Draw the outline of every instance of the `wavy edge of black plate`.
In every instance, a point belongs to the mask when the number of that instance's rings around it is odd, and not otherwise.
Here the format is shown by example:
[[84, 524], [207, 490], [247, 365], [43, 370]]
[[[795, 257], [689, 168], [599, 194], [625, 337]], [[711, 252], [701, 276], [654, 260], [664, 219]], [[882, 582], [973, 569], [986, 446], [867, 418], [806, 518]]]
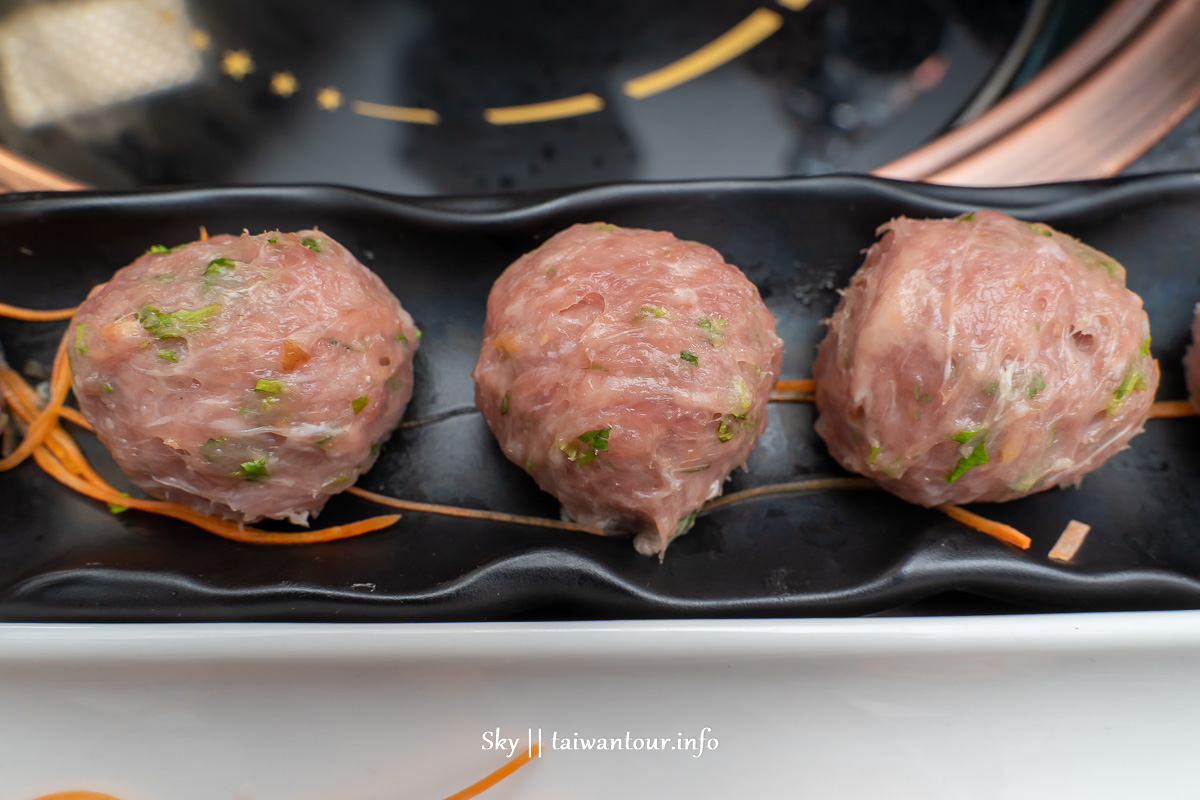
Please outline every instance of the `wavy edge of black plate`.
[[[219, 605], [231, 593], [178, 575], [141, 574], [131, 588], [129, 572], [103, 569], [47, 572], [13, 585], [0, 598], [0, 620], [39, 622], [50, 621], [480, 621], [519, 618], [618, 618], [850, 616], [884, 612], [945, 593], [964, 592], [1014, 605], [1013, 611], [1165, 610], [1200, 607], [1200, 580], [1165, 568], [1085, 572], [1021, 559], [1015, 550], [983, 538], [947, 559], [928, 546], [932, 533], [914, 537], [904, 557], [870, 582], [837, 592], [717, 600], [676, 597], [648, 591], [575, 552], [541, 547], [482, 566], [428, 592], [401, 596], [368, 594], [295, 583], [259, 589], [251, 602], [238, 592], [240, 603], [214, 615], [188, 613], [198, 603]], [[363, 210], [379, 210], [414, 224], [443, 229], [467, 224], [480, 228], [525, 222], [569, 210], [584, 219], [590, 208], [639, 199], [702, 198], [706, 195], [749, 190], [785, 193], [826, 189], [855, 189], [932, 216], [948, 216], [984, 206], [1052, 223], [1061, 216], [1112, 209], [1148, 198], [1165, 201], [1180, 191], [1200, 195], [1199, 172], [1175, 172], [1090, 181], [1005, 187], [964, 187], [906, 182], [859, 175], [833, 175], [820, 177], [611, 184], [567, 190], [479, 196], [407, 197], [329, 184], [152, 189], [119, 191], [33, 192], [0, 196], [0, 213], [35, 215], [64, 208], [111, 215], [152, 206], [204, 202], [231, 197], [282, 202], [334, 198]], [[123, 600], [113, 605], [95, 603], [98, 597]]]

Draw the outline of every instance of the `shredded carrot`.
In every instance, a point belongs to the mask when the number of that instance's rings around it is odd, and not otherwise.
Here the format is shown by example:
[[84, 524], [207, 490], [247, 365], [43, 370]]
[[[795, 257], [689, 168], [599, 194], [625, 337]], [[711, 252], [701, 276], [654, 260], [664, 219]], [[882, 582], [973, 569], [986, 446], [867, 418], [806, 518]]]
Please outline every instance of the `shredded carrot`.
[[[540, 753], [540, 746], [533, 742], [524, 752], [512, 758], [509, 762], [467, 787], [446, 797], [445, 800], [470, 800], [510, 776], [533, 758], [538, 757]], [[55, 793], [38, 797], [34, 800], [120, 800], [114, 796], [104, 793], [85, 790], [74, 790]]]
[[43, 469], [58, 481], [80, 493], [97, 500], [175, 518], [227, 539], [244, 543], [270, 545], [310, 544], [352, 537], [391, 526], [401, 519], [399, 515], [377, 516], [344, 525], [338, 525], [316, 530], [295, 532], [269, 532], [201, 513], [189, 507], [178, 503], [127, 497], [109, 486], [94, 484], [80, 477], [58, 460], [45, 447], [34, 451], [34, 458]]
[[209, 235], [205, 227], [206, 226], [199, 226], [199, 241], [206, 241], [209, 239]]
[[447, 797], [443, 800], [469, 800], [495, 785], [516, 771], [533, 758], [539, 756], [541, 746], [533, 742], [526, 750], [519, 755], [512, 758], [508, 763], [494, 771], [475, 783]]
[[796, 392], [790, 391], [772, 390], [769, 394], [769, 400], [773, 402], [814, 402], [815, 398], [815, 393], [809, 392]]
[[614, 532], [591, 526], [554, 519], [459, 507], [403, 500], [380, 494], [357, 487], [350, 487], [347, 492], [367, 500], [398, 509], [450, 516], [557, 529], [603, 536], [612, 536]]
[[1011, 544], [1021, 549], [1029, 549], [1032, 540], [1027, 536], [1011, 526], [991, 520], [957, 506], [943, 503], [936, 508], [959, 522], [1006, 543]]
[[775, 385], [774, 390], [781, 392], [795, 392], [813, 394], [816, 390], [816, 380], [811, 378], [808, 379], [781, 380]]
[[76, 308], [68, 308], [52, 310], [45, 310], [29, 309], [0, 302], [0, 316], [23, 321], [57, 321], [70, 318], [75, 315]]
[[64, 405], [60, 408], [58, 413], [61, 419], [65, 419], [82, 428], [89, 431], [94, 431], [93, 427], [79, 411], [69, 406]]
[[1192, 406], [1189, 401], [1184, 400], [1156, 401], [1151, 407], [1148, 414], [1148, 418], [1176, 418], [1196, 415], [1196, 411]]
[[[56, 457], [71, 471], [94, 485], [107, 486], [99, 476], [92, 470], [73, 439], [58, 424], [51, 427], [45, 444]], [[37, 395], [25, 382], [2, 361], [0, 361], [0, 386], [13, 412], [25, 423], [30, 422], [37, 414]]]
[[1090, 531], [1090, 526], [1076, 520], [1071, 520], [1068, 524], [1053, 547], [1048, 554], [1049, 558], [1056, 561], [1067, 562], [1073, 559]]
[[[17, 375], [0, 359], [0, 388], [3, 392], [6, 399], [15, 410], [22, 409], [18, 414], [28, 421], [36, 415], [36, 396], [31, 398], [24, 394], [21, 387], [33, 394], [32, 390], [17, 376], [15, 382], [8, 377]], [[30, 410], [27, 419], [23, 412], [27, 406]]]
[[833, 478], [815, 479], [762, 486], [731, 493], [710, 501], [701, 508], [701, 512], [705, 513], [729, 504], [765, 495], [839, 489], [871, 489], [878, 488], [876, 483], [870, 479], [845, 477], [846, 478]]
[[53, 430], [44, 447], [69, 471], [93, 486], [106, 491], [118, 492], [110, 485], [91, 467], [73, 439], [60, 428]]
[[56, 423], [58, 412], [66, 397], [71, 382], [69, 366], [67, 360], [68, 330], [60, 342], [51, 376], [50, 399], [46, 406], [30, 424], [25, 436], [14, 452], [7, 457], [0, 460], [0, 472], [11, 469], [21, 463], [41, 444], [51, 427]]

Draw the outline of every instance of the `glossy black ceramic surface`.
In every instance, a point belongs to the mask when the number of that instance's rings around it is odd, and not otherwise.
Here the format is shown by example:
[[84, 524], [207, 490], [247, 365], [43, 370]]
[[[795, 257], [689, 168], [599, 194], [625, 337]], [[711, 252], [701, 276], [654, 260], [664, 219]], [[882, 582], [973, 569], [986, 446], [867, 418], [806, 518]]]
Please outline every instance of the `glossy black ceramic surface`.
[[[138, 6], [106, 0], [0, 1], [0, 60], [14, 66], [0, 75], [0, 144], [87, 185], [102, 187], [331, 181], [385, 191], [433, 195], [555, 188], [616, 181], [770, 177], [872, 169], [924, 144], [1033, 75], [1095, 19], [1109, 2], [1058, 0], [690, 0], [590, 3], [476, 0], [352, 0], [338, 5], [321, 0], [159, 0]], [[699, 53], [731, 34], [740, 44], [646, 91], [628, 84]], [[492, 111], [584, 97], [587, 103], [504, 121]]]
[[[1034, 539], [1024, 553], [878, 491], [847, 491], [762, 498], [714, 511], [670, 547], [664, 563], [637, 555], [627, 541], [409, 513], [391, 530], [326, 545], [274, 549], [229, 543], [176, 522], [131, 511], [114, 517], [105, 506], [61, 488], [30, 462], [0, 476], [0, 620], [494, 620], [521, 617], [587, 618], [853, 615], [882, 612], [949, 592], [966, 592], [1036, 610], [1154, 609], [1200, 606], [1200, 421], [1191, 418], [1148, 421], [1145, 433], [1076, 489], [1055, 490], [1006, 504], [977, 507], [981, 513], [1015, 525]], [[1159, 399], [1184, 397], [1180, 363], [1200, 288], [1200, 175], [1190, 173], [1092, 183], [1005, 189], [959, 189], [838, 176], [780, 181], [621, 185], [570, 192], [479, 198], [402, 198], [332, 187], [246, 188], [148, 192], [0, 196], [0, 300], [43, 309], [72, 305], [152, 244], [187, 242], [202, 224], [211, 232], [318, 226], [345, 244], [386, 281], [426, 333], [416, 360], [416, 392], [406, 418], [416, 420], [472, 407], [474, 366], [489, 286], [509, 262], [570, 223], [594, 220], [666, 230], [713, 245], [757, 283], [786, 343], [784, 378], [807, 377], [826, 318], [879, 224], [896, 215], [947, 216], [986, 206], [1050, 224], [1110, 253], [1127, 265], [1130, 287], [1144, 297], [1163, 374]], [[410, 499], [557, 517], [559, 507], [501, 454], [479, 414], [472, 411], [397, 433], [361, 486]], [[813, 432], [811, 405], [775, 403], [767, 432], [728, 490], [841, 473]], [[10, 363], [48, 362], [65, 323], [4, 322], [0, 336]], [[1062, 566], [1046, 554], [1072, 517], [1094, 526], [1076, 562]], [[330, 502], [320, 523], [344, 521], [378, 512], [366, 502], [345, 495]], [[114, 481], [122, 478], [90, 435], [79, 434], [97, 466]]]

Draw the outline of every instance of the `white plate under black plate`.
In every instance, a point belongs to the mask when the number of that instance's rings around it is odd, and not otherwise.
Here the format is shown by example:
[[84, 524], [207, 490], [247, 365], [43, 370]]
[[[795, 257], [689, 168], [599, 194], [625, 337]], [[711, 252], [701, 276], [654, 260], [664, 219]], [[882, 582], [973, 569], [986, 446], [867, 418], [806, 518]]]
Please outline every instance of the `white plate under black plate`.
[[[1200, 611], [896, 619], [413, 624], [0, 625], [0, 797], [21, 800], [70, 789], [101, 791], [125, 800], [437, 800], [509, 762], [490, 745], [497, 733], [524, 746], [540, 732], [544, 754], [483, 795], [484, 800], [656, 798], [675, 800], [886, 798], [890, 800], [1106, 800], [1195, 798], [1195, 721], [1200, 715]], [[591, 749], [563, 749], [562, 739], [592, 741]]]
[[[1041, 610], [1161, 609], [1200, 606], [1200, 422], [1151, 420], [1145, 432], [1076, 489], [1058, 490], [978, 510], [1028, 532], [1034, 545], [1023, 553], [881, 492], [845, 491], [758, 499], [710, 513], [670, 548], [665, 563], [637, 555], [626, 541], [410, 513], [388, 531], [319, 546], [267, 548], [229, 543], [171, 520], [132, 511], [119, 515], [58, 485], [30, 463], [0, 477], [0, 618], [15, 620], [245, 621], [250, 620], [493, 620], [532, 615], [547, 618], [853, 615], [880, 612], [949, 591], [963, 591]], [[898, 215], [947, 216], [986, 206], [1050, 224], [1115, 256], [1127, 266], [1129, 287], [1144, 297], [1163, 376], [1159, 399], [1184, 397], [1180, 364], [1195, 304], [1200, 298], [1200, 175], [1178, 174], [1124, 180], [1005, 189], [960, 189], [847, 177], [771, 181], [620, 185], [564, 193], [416, 200], [326, 186], [4, 196], [0, 200], [0, 300], [30, 307], [70, 306], [152, 244], [191, 241], [202, 224], [211, 232], [320, 227], [352, 250], [387, 282], [426, 333], [416, 360], [416, 394], [406, 417], [421, 419], [473, 406], [471, 369], [477, 355], [488, 289], [507, 264], [564, 226], [585, 220], [661, 229], [712, 245], [758, 285], [785, 342], [784, 378], [808, 377], [825, 319], [880, 223]], [[361, 486], [409, 499], [557, 517], [557, 503], [503, 457], [478, 413], [398, 432]], [[728, 489], [842, 473], [812, 430], [814, 411], [808, 404], [775, 404], [766, 434]], [[50, 359], [63, 325], [3, 321], [0, 336], [11, 363]], [[1045, 554], [1071, 518], [1089, 522], [1094, 529], [1074, 564], [1055, 564]], [[321, 523], [345, 521], [379, 511], [354, 497], [330, 502]], [[98, 468], [118, 479], [103, 449], [82, 435]]]

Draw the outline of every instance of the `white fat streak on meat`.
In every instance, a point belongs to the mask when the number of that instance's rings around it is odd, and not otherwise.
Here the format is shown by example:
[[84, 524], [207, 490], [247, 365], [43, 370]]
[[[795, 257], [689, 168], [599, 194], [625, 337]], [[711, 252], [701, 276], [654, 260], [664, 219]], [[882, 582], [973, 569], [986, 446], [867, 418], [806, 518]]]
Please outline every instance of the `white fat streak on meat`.
[[[552, 238], [543, 247], [517, 260], [498, 280], [489, 297], [484, 339], [475, 373], [477, 402], [508, 458], [528, 468], [539, 485], [559, 497], [569, 515], [590, 525], [643, 532], [637, 546], [644, 551], [662, 551], [681, 518], [718, 493], [729, 472], [743, 461], [766, 422], [766, 400], [778, 374], [781, 350], [772, 319], [751, 283], [710, 248], [663, 233], [638, 230], [607, 231], [580, 224]], [[572, 463], [560, 447], [584, 447], [577, 435], [611, 426], [607, 450], [589, 464]], [[719, 420], [741, 411], [737, 380], [744, 380], [752, 403], [746, 414], [754, 423], [726, 443], [718, 441]], [[720, 346], [712, 345], [697, 321], [718, 316], [728, 319]], [[681, 358], [683, 349], [696, 354], [696, 366]], [[506, 392], [510, 396], [508, 414], [499, 413]], [[643, 307], [668, 309], [664, 318]], [[704, 472], [684, 472], [710, 464]]]

